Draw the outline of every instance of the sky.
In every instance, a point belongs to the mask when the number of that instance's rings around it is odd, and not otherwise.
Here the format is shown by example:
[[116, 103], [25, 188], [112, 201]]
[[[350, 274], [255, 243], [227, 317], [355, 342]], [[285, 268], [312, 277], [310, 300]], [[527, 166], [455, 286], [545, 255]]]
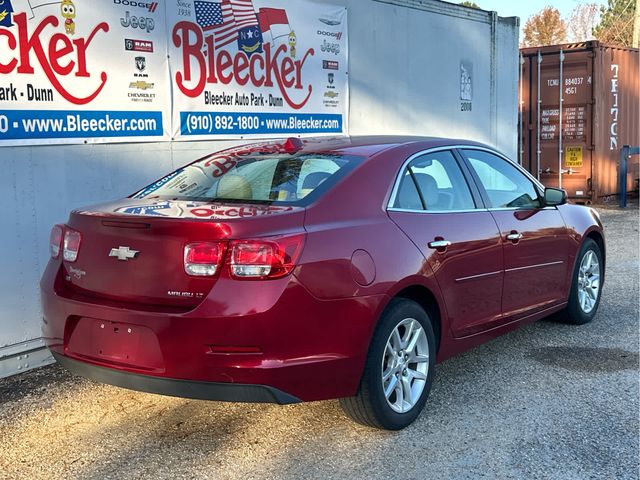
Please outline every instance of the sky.
[[573, 9], [580, 4], [589, 3], [596, 3], [600, 5], [607, 5], [607, 0], [591, 0], [587, 1], [583, 0], [475, 0], [475, 3], [479, 5], [482, 9], [492, 11], [497, 11], [499, 16], [503, 17], [516, 16], [520, 17], [521, 30], [529, 17], [537, 13], [545, 7], [549, 5], [558, 9], [564, 19], [568, 19]]

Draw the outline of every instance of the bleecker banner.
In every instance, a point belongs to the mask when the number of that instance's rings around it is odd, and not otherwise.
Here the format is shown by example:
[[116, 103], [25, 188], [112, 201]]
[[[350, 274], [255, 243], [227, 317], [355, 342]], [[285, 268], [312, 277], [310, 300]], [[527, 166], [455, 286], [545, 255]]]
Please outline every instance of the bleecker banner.
[[180, 140], [214, 138], [235, 138], [251, 136], [270, 137], [294, 134], [339, 134], [347, 132], [348, 92], [347, 11], [344, 7], [330, 6], [303, 0], [288, 2], [273, 0], [169, 0], [167, 4], [167, 27], [173, 100], [173, 137]]
[[157, 140], [168, 139], [170, 128], [170, 92], [165, 25], [165, 2], [122, 0], [0, 0], [0, 145]]

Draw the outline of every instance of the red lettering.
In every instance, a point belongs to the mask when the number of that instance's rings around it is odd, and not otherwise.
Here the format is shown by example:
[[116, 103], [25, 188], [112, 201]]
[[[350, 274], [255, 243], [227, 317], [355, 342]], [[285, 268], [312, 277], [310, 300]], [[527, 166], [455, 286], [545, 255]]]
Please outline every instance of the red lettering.
[[212, 165], [216, 162], [222, 161], [225, 162], [232, 161], [231, 157], [229, 156], [219, 156], [208, 159], [203, 165], [204, 169]]
[[[4, 64], [0, 63], [0, 74], [7, 74], [12, 72], [15, 68], [18, 62], [16, 58], [13, 58], [8, 64]], [[16, 38], [12, 35], [10, 31], [6, 30], [0, 30], [0, 36], [3, 35], [7, 37], [8, 46], [10, 50], [15, 50], [17, 43]]]
[[[38, 62], [44, 73], [51, 84], [62, 97], [71, 103], [78, 105], [87, 104], [97, 97], [104, 87], [107, 80], [107, 72], [102, 72], [100, 76], [101, 83], [95, 91], [86, 97], [76, 97], [63, 86], [58, 76], [67, 76], [73, 71], [74, 67], [78, 67], [76, 76], [91, 77], [86, 68], [86, 51], [94, 36], [100, 31], [109, 32], [109, 25], [105, 22], [98, 24], [86, 40], [79, 39], [73, 42], [77, 48], [77, 54], [76, 61], [69, 59], [65, 65], [61, 65], [60, 60], [73, 52], [73, 45], [61, 34], [54, 34], [45, 50], [41, 40], [45, 28], [49, 26], [56, 27], [60, 24], [57, 17], [53, 16], [46, 17], [29, 35], [26, 13], [21, 13], [14, 16], [14, 21], [18, 31], [19, 61], [14, 58], [8, 65], [1, 65], [0, 73], [10, 73], [17, 67], [17, 73], [30, 75], [36, 72], [31, 64], [32, 54]], [[0, 35], [7, 36], [9, 48], [14, 51], [16, 47], [16, 40], [11, 33], [5, 30], [0, 30]]]
[[191, 213], [196, 216], [201, 218], [210, 217], [214, 215], [214, 211], [210, 209], [206, 208], [197, 208], [199, 209], [195, 209], [191, 210]]
[[209, 75], [206, 81], [208, 83], [218, 83], [217, 79], [215, 75], [214, 58], [215, 53], [214, 44], [214, 36], [209, 36], [205, 38], [206, 47], [206, 51], [205, 55], [207, 56], [209, 68]]
[[[281, 75], [277, 68], [276, 64], [272, 62], [270, 70], [273, 69], [275, 78], [282, 95], [288, 105], [297, 110], [302, 108], [308, 101], [312, 92], [312, 86], [308, 85], [308, 94], [302, 102], [298, 103], [294, 102], [290, 96], [285, 86]], [[314, 54], [314, 49], [309, 49], [300, 63], [299, 71], [301, 71], [302, 67], [308, 56]], [[276, 51], [276, 57], [287, 50], [285, 45], [281, 45]]]
[[264, 75], [259, 76], [261, 77], [256, 76], [258, 68], [256, 64], [260, 63], [259, 70], [263, 71], [265, 66], [265, 62], [263, 57], [259, 55], [253, 55], [250, 60], [250, 69], [249, 71], [252, 84], [257, 87], [261, 87], [264, 83], [265, 79]]
[[229, 159], [222, 163], [215, 161], [211, 163], [218, 169], [212, 173], [213, 177], [219, 178], [225, 174], [237, 165], [236, 161]]
[[287, 78], [296, 71], [296, 67], [293, 60], [289, 57], [285, 57], [282, 63], [282, 77], [283, 85], [287, 88], [292, 88], [296, 80], [295, 77]]
[[241, 86], [243, 86], [247, 84], [249, 80], [249, 75], [243, 76], [244, 71], [249, 67], [249, 63], [248, 59], [245, 54], [241, 53], [236, 55], [234, 59], [234, 70], [236, 78], [236, 82]]
[[30, 38], [28, 35], [27, 20], [26, 13], [22, 13], [14, 16], [15, 23], [18, 27], [18, 31], [20, 48], [20, 65], [17, 72], [21, 74], [33, 74], [34, 70], [30, 63], [30, 51], [33, 49], [38, 59], [41, 63], [46, 60], [42, 45], [40, 42], [40, 36], [43, 30], [49, 25], [57, 27], [59, 23], [57, 17], [51, 16], [47, 17], [38, 25]]
[[[309, 49], [305, 54], [302, 59], [295, 62], [296, 68], [296, 75], [297, 81], [295, 87], [297, 89], [303, 89], [302, 82], [302, 69], [307, 59], [311, 54], [312, 57], [315, 53], [313, 49]], [[309, 91], [311, 91], [311, 85], [309, 85]]]
[[[176, 83], [181, 92], [187, 96], [192, 97], [197, 97], [202, 93], [205, 87], [206, 75], [206, 65], [204, 57], [201, 51], [203, 44], [203, 35], [201, 30], [197, 25], [190, 22], [182, 21], [176, 24], [173, 31], [172, 38], [174, 45], [179, 48], [182, 46], [183, 60], [183, 72], [178, 71], [176, 74]], [[195, 87], [190, 89], [183, 82], [191, 82], [191, 59], [193, 58], [197, 61], [200, 72], [199, 79]], [[195, 43], [189, 43], [191, 33], [195, 35]]]
[[231, 56], [228, 51], [222, 50], [218, 55], [216, 61], [216, 68], [218, 76], [223, 84], [228, 84], [232, 81], [234, 76], [234, 72], [232, 71], [227, 75], [225, 74], [225, 70], [233, 66], [233, 60]]
[[[76, 77], [89, 77], [90, 75], [87, 70], [86, 63], [86, 52], [88, 47], [97, 33], [101, 30], [108, 32], [110, 27], [105, 23], [101, 23], [94, 29], [86, 39], [78, 39], [73, 41], [73, 42], [77, 49], [78, 61], [78, 70], [76, 73]], [[103, 74], [105, 78], [106, 81], [106, 74]]]
[[[60, 63], [60, 59], [74, 52], [73, 45], [66, 34], [57, 33], [52, 36], [49, 45], [49, 60], [53, 69], [58, 75], [65, 76], [71, 73], [75, 65], [75, 61], [69, 60], [64, 67]], [[58, 44], [62, 44], [60, 48], [58, 48]]]

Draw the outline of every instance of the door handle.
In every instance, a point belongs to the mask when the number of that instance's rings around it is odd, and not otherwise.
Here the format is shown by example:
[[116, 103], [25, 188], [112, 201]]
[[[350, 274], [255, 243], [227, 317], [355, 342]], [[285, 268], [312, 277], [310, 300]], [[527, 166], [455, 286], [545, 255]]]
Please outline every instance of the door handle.
[[520, 233], [516, 231], [512, 231], [511, 233], [506, 236], [507, 240], [514, 242], [516, 242], [522, 239], [523, 235]]
[[451, 242], [443, 239], [439, 240], [435, 240], [429, 243], [428, 246], [429, 248], [439, 250], [445, 249], [451, 245]]

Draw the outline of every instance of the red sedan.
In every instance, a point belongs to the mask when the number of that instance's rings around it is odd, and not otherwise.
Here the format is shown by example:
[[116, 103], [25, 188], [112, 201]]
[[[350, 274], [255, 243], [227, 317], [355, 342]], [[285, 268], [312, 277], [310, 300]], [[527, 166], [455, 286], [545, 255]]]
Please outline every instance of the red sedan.
[[172, 173], [123, 200], [73, 211], [66, 225], [54, 226], [50, 240], [51, 259], [41, 282], [45, 341], [58, 362], [73, 372], [101, 382], [148, 392], [192, 398], [226, 401], [291, 403], [336, 398], [355, 421], [379, 428], [400, 429], [411, 423], [423, 408], [434, 378], [435, 363], [520, 326], [555, 313], [566, 321], [581, 325], [593, 319], [599, 304], [606, 260], [603, 229], [597, 213], [588, 207], [567, 204], [565, 191], [544, 187], [521, 168], [491, 148], [472, 142], [432, 138], [367, 137], [346, 139], [255, 144], [212, 154]]

